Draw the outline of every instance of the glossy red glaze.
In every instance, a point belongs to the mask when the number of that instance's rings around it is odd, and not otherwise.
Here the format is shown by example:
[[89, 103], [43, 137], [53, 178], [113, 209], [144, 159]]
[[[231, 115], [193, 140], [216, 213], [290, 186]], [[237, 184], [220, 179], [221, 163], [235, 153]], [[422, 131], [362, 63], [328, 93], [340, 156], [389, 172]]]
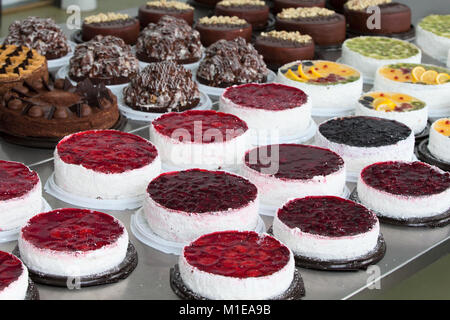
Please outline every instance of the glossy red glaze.
[[39, 182], [39, 178], [36, 172], [32, 171], [27, 167], [20, 163], [0, 160], [0, 201], [3, 201], [16, 198], [23, 196], [34, 188]]
[[19, 259], [12, 255], [6, 252], [0, 251], [0, 291], [4, 290], [8, 286], [19, 278], [23, 271], [23, 267], [22, 263]]

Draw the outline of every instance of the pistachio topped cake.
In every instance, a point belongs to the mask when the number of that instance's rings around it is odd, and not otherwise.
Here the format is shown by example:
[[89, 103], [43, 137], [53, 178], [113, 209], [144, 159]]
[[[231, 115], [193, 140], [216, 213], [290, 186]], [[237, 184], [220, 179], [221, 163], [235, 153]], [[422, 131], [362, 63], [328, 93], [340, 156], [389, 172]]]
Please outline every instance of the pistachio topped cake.
[[234, 16], [213, 16], [209, 17], [203, 17], [198, 20], [195, 28], [200, 34], [201, 43], [206, 47], [221, 39], [228, 40], [232, 40], [240, 37], [244, 38], [247, 42], [251, 42], [252, 32], [252, 25], [245, 20]]
[[250, 23], [254, 29], [260, 29], [266, 26], [269, 14], [269, 8], [265, 2], [260, 0], [222, 0], [216, 4], [215, 11], [215, 15], [235, 16], [239, 18], [243, 19]]
[[417, 27], [417, 43], [425, 53], [442, 62], [446, 61], [450, 47], [450, 14], [442, 15], [433, 14], [426, 17], [420, 21]]
[[194, 8], [185, 2], [177, 1], [153, 0], [146, 3], [139, 8], [138, 16], [142, 27], [146, 27], [150, 23], [157, 23], [163, 16], [167, 15], [172, 16], [176, 18], [185, 20], [189, 24], [187, 25], [192, 25], [194, 21]]

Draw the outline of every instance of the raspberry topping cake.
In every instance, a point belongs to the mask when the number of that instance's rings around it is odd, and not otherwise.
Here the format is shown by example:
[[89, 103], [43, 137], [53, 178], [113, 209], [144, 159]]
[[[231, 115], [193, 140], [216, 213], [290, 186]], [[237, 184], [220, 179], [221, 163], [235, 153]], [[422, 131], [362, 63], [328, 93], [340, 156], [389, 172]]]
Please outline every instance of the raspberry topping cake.
[[39, 214], [28, 221], [27, 225], [22, 229], [18, 244], [21, 258], [30, 270], [52, 276], [86, 276], [102, 274], [118, 266], [125, 258], [128, 246], [128, 233], [120, 221], [105, 213], [83, 209], [65, 208]]
[[124, 199], [142, 196], [149, 181], [159, 174], [161, 165], [157, 149], [148, 141], [136, 135], [113, 130], [97, 130], [77, 133], [67, 136], [59, 142], [54, 152], [55, 176], [55, 183], [65, 191], [74, 195], [95, 199]]
[[26, 294], [28, 287], [28, 270], [18, 258], [13, 255], [6, 252], [0, 251], [0, 300], [25, 300]]
[[437, 120], [432, 124], [429, 137], [428, 149], [433, 156], [444, 162], [450, 163], [450, 118], [443, 118]]
[[42, 191], [40, 179], [36, 172], [32, 171], [26, 166], [20, 163], [0, 160], [0, 231], [11, 230], [23, 226], [29, 218], [40, 212], [42, 208]]
[[155, 233], [164, 239], [179, 242], [189, 242], [200, 236], [211, 232], [227, 230], [254, 230], [257, 224], [259, 202], [257, 188], [247, 180], [239, 176], [221, 171], [210, 171], [198, 169], [170, 172], [162, 174], [150, 182], [147, 189], [147, 194], [143, 208], [148, 224]]
[[160, 151], [161, 158], [164, 164], [171, 166], [186, 168], [198, 168], [211, 169], [234, 168], [238, 167], [242, 162], [243, 157], [248, 145], [248, 128], [246, 123], [234, 115], [210, 110], [192, 110], [181, 113], [171, 113], [165, 114], [153, 121], [150, 127], [150, 139]]
[[321, 261], [327, 261], [340, 260], [351, 261], [369, 254], [375, 250], [380, 233], [379, 224], [376, 215], [361, 205], [349, 200], [331, 196], [314, 196], [291, 200], [279, 210], [273, 224], [273, 232], [275, 237], [284, 243], [293, 251], [294, 255]]
[[290, 286], [294, 278], [295, 265], [292, 253], [287, 247], [271, 236], [252, 232], [225, 231], [205, 235], [197, 239], [184, 248], [183, 252], [179, 259], [179, 266], [181, 277], [188, 288], [204, 298], [217, 300], [222, 299], [272, 299], [284, 293]]

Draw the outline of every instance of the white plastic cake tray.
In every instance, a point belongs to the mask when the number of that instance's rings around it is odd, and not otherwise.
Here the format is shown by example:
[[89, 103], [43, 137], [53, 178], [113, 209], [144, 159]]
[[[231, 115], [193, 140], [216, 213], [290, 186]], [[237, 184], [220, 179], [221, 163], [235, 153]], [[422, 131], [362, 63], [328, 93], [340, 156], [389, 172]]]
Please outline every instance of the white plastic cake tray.
[[62, 57], [57, 59], [47, 60], [48, 67], [48, 71], [51, 73], [55, 73], [61, 68], [69, 65], [70, 59], [72, 58], [76, 45], [73, 41], [68, 41], [71, 51], [66, 55]]
[[295, 135], [289, 136], [282, 136], [277, 138], [269, 136], [259, 136], [256, 134], [252, 136], [251, 141], [252, 146], [260, 146], [272, 144], [285, 143], [302, 143], [307, 141], [314, 137], [316, 133], [317, 129], [317, 125], [314, 120], [311, 119], [311, 122], [306, 130]]

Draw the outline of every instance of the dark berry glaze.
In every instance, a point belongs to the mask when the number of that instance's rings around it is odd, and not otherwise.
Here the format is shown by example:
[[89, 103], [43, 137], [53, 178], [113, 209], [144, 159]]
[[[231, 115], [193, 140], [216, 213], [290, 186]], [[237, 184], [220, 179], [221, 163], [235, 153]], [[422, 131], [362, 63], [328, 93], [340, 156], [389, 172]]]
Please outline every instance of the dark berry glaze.
[[347, 117], [332, 119], [319, 125], [319, 131], [324, 137], [333, 142], [358, 147], [377, 147], [395, 144], [408, 138], [411, 134], [411, 129], [405, 125], [397, 121], [373, 117], [360, 116]]
[[0, 251], [0, 291], [4, 290], [8, 286], [19, 278], [24, 271], [22, 263], [19, 259], [12, 255], [6, 252]]
[[84, 252], [99, 249], [105, 246], [113, 244], [124, 234], [124, 228], [111, 216], [104, 213], [85, 209], [65, 208], [43, 213], [31, 218], [26, 226], [22, 228], [22, 237], [36, 247], [43, 249], [58, 251], [67, 251], [71, 252], [80, 251]]
[[77, 165], [81, 165], [85, 168], [104, 173], [121, 173], [127, 171], [141, 168], [151, 163], [158, 155], [157, 150], [150, 142], [138, 136], [131, 134], [113, 130], [99, 130], [97, 131], [87, 131], [74, 134], [63, 140], [57, 145], [58, 154], [65, 163]]
[[286, 225], [291, 228], [298, 228], [303, 232], [322, 236], [333, 237], [353, 236], [367, 232], [373, 228], [377, 221], [376, 216], [363, 206], [352, 201], [332, 196], [311, 196], [309, 197], [301, 198], [290, 201], [278, 210], [278, 218]]
[[34, 188], [39, 182], [39, 178], [36, 172], [32, 171], [27, 167], [20, 163], [0, 160], [0, 201], [4, 201], [16, 198], [23, 196]]
[[241, 106], [250, 108], [270, 110], [273, 111], [280, 111], [300, 107], [307, 102], [307, 95], [302, 90], [292, 87], [273, 83], [268, 84], [246, 84], [238, 86], [234, 86], [227, 89], [224, 94], [224, 97], [229, 99], [234, 103]]
[[259, 277], [268, 276], [277, 272], [287, 265], [290, 257], [289, 249], [273, 237], [266, 235], [261, 235], [253, 232], [226, 231], [207, 234], [197, 239], [188, 246], [184, 248], [184, 256], [189, 264], [205, 272], [224, 276], [240, 278]]
[[408, 196], [423, 196], [437, 194], [441, 193], [450, 188], [450, 172], [439, 172], [434, 168], [422, 162], [404, 162], [390, 161], [388, 162], [381, 162], [373, 164], [363, 169], [361, 176], [362, 180], [368, 185], [376, 189], [384, 191], [392, 194]]
[[150, 197], [159, 204], [167, 208], [174, 210], [193, 213], [201, 213], [225, 211], [229, 209], [238, 209], [248, 205], [257, 198], [257, 188], [247, 180], [241, 177], [221, 171], [212, 171], [197, 169], [191, 169], [191, 170], [163, 173], [149, 183], [147, 190]]
[[244, 121], [233, 115], [212, 110], [192, 110], [179, 113], [174, 112], [163, 115], [152, 122], [153, 127], [161, 134], [179, 140], [180, 142], [187, 141], [199, 143], [209, 143], [229, 141], [243, 134], [248, 130], [248, 126]]
[[327, 149], [307, 145], [289, 144], [282, 144], [278, 145], [271, 145], [258, 147], [246, 152], [245, 157], [245, 162], [246, 166], [256, 171], [261, 172], [273, 166], [272, 159], [272, 153], [276, 153], [280, 156], [275, 157], [273, 161], [278, 161], [278, 169], [274, 176], [281, 179], [295, 179], [302, 180], [311, 179], [316, 176], [326, 176], [340, 170], [344, 164], [344, 160], [337, 154]]

